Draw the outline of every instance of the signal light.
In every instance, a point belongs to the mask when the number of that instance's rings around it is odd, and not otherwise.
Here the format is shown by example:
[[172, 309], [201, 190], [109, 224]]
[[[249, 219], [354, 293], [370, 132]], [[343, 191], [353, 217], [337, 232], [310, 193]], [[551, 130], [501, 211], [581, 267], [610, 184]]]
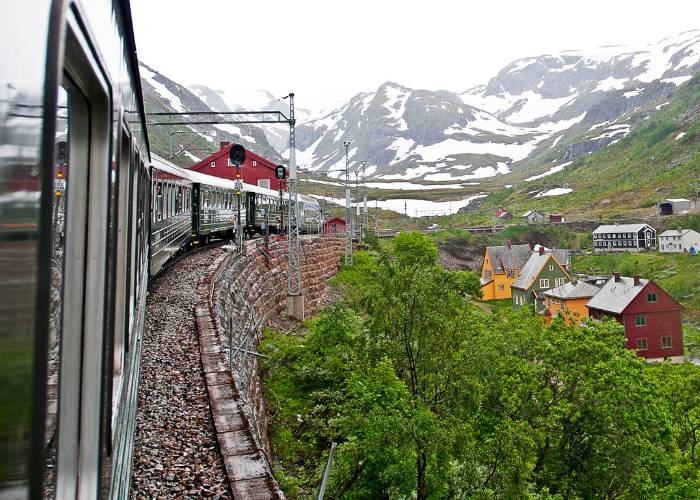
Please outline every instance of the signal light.
[[244, 147], [238, 144], [234, 144], [229, 151], [229, 155], [230, 163], [235, 166], [238, 167], [245, 162], [246, 156], [246, 152]]

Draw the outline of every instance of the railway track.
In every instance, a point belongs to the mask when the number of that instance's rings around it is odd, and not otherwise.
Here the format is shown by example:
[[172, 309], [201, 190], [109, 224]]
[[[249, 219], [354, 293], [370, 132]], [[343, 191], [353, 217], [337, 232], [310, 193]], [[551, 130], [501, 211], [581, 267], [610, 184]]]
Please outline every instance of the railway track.
[[210, 262], [222, 253], [221, 242], [186, 253], [169, 263], [151, 282], [148, 293], [136, 425], [132, 474], [132, 498], [214, 497], [225, 498], [232, 497], [215, 434], [201, 362], [193, 312], [198, 281]]

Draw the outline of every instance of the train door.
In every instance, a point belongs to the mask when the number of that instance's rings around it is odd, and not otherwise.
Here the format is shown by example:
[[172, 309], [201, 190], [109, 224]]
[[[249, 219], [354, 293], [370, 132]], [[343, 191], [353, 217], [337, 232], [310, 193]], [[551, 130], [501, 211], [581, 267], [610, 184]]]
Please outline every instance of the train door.
[[129, 209], [130, 205], [129, 187], [133, 173], [133, 162], [131, 152], [131, 140], [126, 130], [122, 128], [120, 141], [119, 158], [119, 171], [117, 221], [117, 246], [115, 254], [116, 264], [116, 283], [114, 349], [114, 375], [120, 382], [126, 352], [129, 344], [128, 338], [129, 332], [125, 326], [129, 303], [128, 288], [128, 275], [127, 263], [129, 255], [128, 248], [130, 229]]
[[59, 92], [64, 97], [65, 109], [59, 111], [59, 117], [65, 116], [70, 170], [65, 189], [65, 234], [60, 249], [63, 255], [62, 262], [55, 270], [60, 287], [53, 288], [60, 313], [56, 316], [58, 346], [54, 354], [61, 359], [57, 401], [58, 417], [54, 463], [49, 459], [45, 494], [59, 498], [99, 497], [99, 474], [105, 440], [102, 434], [103, 351], [105, 344], [105, 313], [109, 187], [110, 180], [109, 163], [111, 122], [110, 95], [107, 81], [74, 14], [70, 10], [67, 14], [64, 66]]

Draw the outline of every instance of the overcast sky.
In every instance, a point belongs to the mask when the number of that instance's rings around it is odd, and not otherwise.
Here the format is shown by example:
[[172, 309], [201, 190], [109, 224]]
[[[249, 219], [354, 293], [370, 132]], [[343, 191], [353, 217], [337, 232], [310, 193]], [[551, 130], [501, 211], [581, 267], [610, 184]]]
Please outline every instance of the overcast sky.
[[181, 84], [199, 83], [234, 94], [263, 88], [280, 97], [294, 90], [298, 106], [315, 108], [332, 105], [363, 91], [372, 91], [388, 79], [413, 88], [463, 90], [486, 81], [514, 59], [572, 49], [586, 49], [603, 45], [651, 43], [686, 30], [700, 28], [700, 0], [593, 0], [467, 1], [357, 0], [344, 2], [313, 0], [131, 0], [139, 58]]

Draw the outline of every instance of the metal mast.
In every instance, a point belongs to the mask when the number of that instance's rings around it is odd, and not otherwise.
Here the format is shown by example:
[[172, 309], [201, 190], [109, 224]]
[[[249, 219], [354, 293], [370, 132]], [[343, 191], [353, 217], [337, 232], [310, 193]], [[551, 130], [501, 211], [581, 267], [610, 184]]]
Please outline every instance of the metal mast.
[[346, 230], [345, 234], [346, 238], [345, 247], [345, 265], [353, 265], [353, 257], [352, 253], [353, 247], [352, 243], [353, 237], [353, 216], [350, 198], [350, 175], [348, 149], [350, 145], [350, 141], [344, 141], [346, 166], [345, 171], [345, 184], [346, 206]]
[[288, 295], [292, 296], [301, 295], [302, 291], [301, 284], [301, 255], [299, 225], [299, 218], [297, 176], [295, 142], [295, 126], [294, 93], [290, 93], [289, 96], [290, 102], [290, 116], [289, 120], [290, 132], [289, 176], [288, 183], [289, 202], [288, 225]]
[[365, 173], [366, 161], [361, 161], [362, 171], [362, 185], [364, 212], [363, 228], [367, 230], [368, 220], [367, 194], [366, 179]]
[[355, 197], [356, 208], [355, 212], [356, 230], [357, 238], [360, 239], [362, 238], [362, 228], [360, 196], [360, 166], [355, 171], [356, 196]]

